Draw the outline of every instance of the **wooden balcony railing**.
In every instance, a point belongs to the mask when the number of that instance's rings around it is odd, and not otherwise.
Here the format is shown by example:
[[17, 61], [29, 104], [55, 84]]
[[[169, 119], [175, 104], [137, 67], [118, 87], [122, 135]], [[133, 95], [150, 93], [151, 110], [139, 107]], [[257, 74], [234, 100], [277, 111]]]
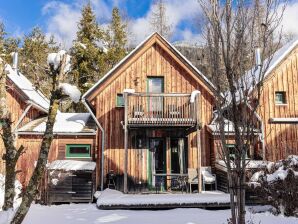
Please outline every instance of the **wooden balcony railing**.
[[127, 114], [126, 118], [128, 126], [176, 126], [194, 126], [197, 121], [197, 101], [190, 102], [191, 94], [183, 94], [173, 93], [169, 94], [163, 93], [130, 93], [124, 94], [125, 100], [125, 111]]

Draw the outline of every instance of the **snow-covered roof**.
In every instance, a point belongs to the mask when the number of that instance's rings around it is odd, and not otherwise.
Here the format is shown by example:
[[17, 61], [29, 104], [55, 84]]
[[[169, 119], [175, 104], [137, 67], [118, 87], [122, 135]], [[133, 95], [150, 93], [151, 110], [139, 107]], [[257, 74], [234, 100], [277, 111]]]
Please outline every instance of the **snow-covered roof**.
[[298, 44], [298, 39], [294, 39], [285, 45], [275, 52], [271, 59], [269, 64], [269, 58], [265, 59], [263, 63], [263, 68], [267, 68], [267, 69], [263, 77], [261, 76], [260, 71], [260, 67], [255, 67], [245, 73], [243, 77], [239, 80], [239, 84], [240, 86], [244, 85], [244, 88], [239, 88], [238, 98], [238, 102], [241, 98], [239, 97], [242, 95], [241, 91], [247, 91], [247, 89], [250, 93], [254, 88], [260, 81], [265, 80], [268, 76], [285, 58]]
[[[92, 118], [90, 114], [88, 113], [64, 113], [58, 112], [56, 117], [56, 121], [54, 125], [54, 130], [52, 131], [56, 134], [68, 134], [66, 133], [73, 134], [77, 134], [75, 133], [83, 134], [87, 134], [89, 135], [96, 134], [96, 127]], [[44, 133], [46, 126], [47, 117], [43, 117], [32, 121], [25, 125], [19, 129], [18, 130], [18, 134], [39, 134]]]
[[96, 163], [95, 162], [85, 161], [67, 160], [56, 160], [47, 165], [47, 169], [50, 170], [59, 170], [72, 171], [85, 170], [92, 171], [95, 169], [96, 165]]
[[273, 123], [298, 123], [298, 118], [292, 117], [290, 118], [270, 118], [270, 119], [269, 121]]
[[16, 86], [25, 96], [29, 100], [45, 111], [48, 111], [49, 105], [49, 100], [38, 90], [36, 88], [23, 74], [18, 71], [12, 69], [10, 65], [6, 65], [5, 69], [8, 73], [8, 77], [11, 82], [16, 85]]
[[[234, 126], [232, 122], [233, 121], [227, 120], [229, 119], [224, 119], [224, 129], [225, 133], [234, 133]], [[207, 126], [211, 131], [213, 133], [218, 133], [220, 132], [219, 128], [219, 124], [215, 118], [211, 123], [212, 124], [207, 125]]]
[[157, 32], [155, 32], [150, 35], [142, 42], [132, 51], [125, 57], [115, 66], [106, 74], [85, 93], [82, 97], [82, 98], [86, 98], [89, 95], [102, 83], [111, 75], [112, 75], [114, 71], [115, 71], [126, 61], [136, 52], [150, 39], [155, 35], [157, 35], [163, 39], [170, 47], [171, 49], [185, 61], [198, 75], [198, 77], [199, 77], [212, 88], [215, 90], [216, 89], [212, 82], [187, 59], [169, 42]]

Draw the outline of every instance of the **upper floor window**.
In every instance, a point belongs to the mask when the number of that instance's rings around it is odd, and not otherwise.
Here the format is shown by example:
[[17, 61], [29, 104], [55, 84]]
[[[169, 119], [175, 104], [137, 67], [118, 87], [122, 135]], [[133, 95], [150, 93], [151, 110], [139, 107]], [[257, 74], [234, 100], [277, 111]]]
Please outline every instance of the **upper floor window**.
[[118, 93], [117, 95], [116, 104], [117, 107], [124, 107], [124, 98], [122, 93]]
[[67, 144], [66, 147], [66, 158], [90, 158], [91, 156], [91, 145], [79, 144]]
[[275, 93], [275, 103], [278, 104], [286, 104], [286, 92], [284, 91], [278, 91], [276, 92]]

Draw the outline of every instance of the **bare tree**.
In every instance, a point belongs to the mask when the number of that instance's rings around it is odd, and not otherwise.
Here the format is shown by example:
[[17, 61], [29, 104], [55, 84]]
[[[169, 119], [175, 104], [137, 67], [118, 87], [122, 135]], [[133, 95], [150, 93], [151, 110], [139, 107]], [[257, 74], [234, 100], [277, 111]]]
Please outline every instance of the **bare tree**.
[[[216, 113], [221, 144], [222, 145], [220, 154], [226, 163], [231, 203], [231, 223], [245, 224], [245, 172], [247, 164], [247, 154], [257, 140], [256, 136], [262, 128], [262, 124], [258, 117], [257, 113], [264, 75], [268, 69], [274, 53], [279, 47], [281, 31], [278, 31], [282, 16], [278, 8], [282, 2], [278, 0], [251, 1], [239, 0], [228, 0], [224, 1], [214, 0], [198, 0], [201, 6], [207, 21], [205, 33], [206, 35], [208, 54], [208, 59], [213, 82], [218, 90], [215, 94], [216, 98]], [[235, 144], [235, 157], [231, 160], [227, 136], [227, 120], [231, 121], [232, 127], [229, 131], [233, 133]], [[223, 87], [223, 79], [226, 81], [227, 85]], [[267, 57], [264, 61], [260, 59]]]
[[150, 17], [150, 21], [151, 27], [152, 30], [157, 32], [161, 35], [167, 39], [170, 39], [172, 35], [172, 26], [173, 25], [169, 24], [168, 19], [166, 15], [166, 6], [164, 2], [164, 0], [155, 0], [152, 13]]

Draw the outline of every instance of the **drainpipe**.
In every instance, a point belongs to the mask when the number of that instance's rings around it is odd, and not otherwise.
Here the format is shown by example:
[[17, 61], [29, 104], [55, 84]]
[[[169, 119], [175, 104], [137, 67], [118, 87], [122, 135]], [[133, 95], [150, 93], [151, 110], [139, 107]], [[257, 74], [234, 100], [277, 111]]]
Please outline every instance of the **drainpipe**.
[[[263, 123], [262, 119], [259, 114], [255, 111], [254, 112], [254, 113], [256, 117], [259, 121], [261, 125], [261, 135], [260, 139], [262, 144], [262, 156], [264, 161], [265, 159], [265, 142], [264, 137], [265, 139], [264, 135], [265, 137], [264, 132], [264, 121]], [[248, 107], [252, 110], [253, 110], [250, 104], [246, 103]]]
[[101, 152], [102, 150], [101, 157], [101, 191], [103, 191], [104, 175], [104, 154], [105, 136], [105, 132], [103, 128], [99, 122], [91, 109], [85, 99], [86, 98], [82, 98], [82, 102], [90, 114], [93, 119], [100, 130], [102, 134], [101, 147]]

